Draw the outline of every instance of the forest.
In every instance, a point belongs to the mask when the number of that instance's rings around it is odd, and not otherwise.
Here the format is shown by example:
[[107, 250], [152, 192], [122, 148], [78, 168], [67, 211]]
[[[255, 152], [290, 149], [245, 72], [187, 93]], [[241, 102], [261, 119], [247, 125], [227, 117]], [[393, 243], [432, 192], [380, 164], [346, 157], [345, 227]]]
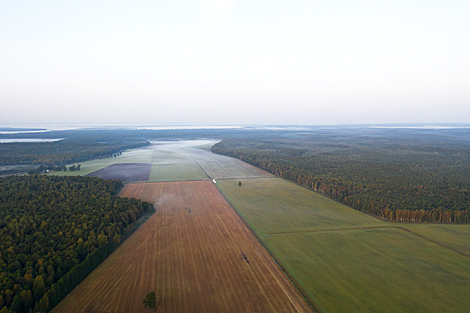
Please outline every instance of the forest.
[[116, 131], [80, 130], [82, 131], [57, 131], [42, 133], [33, 133], [5, 135], [0, 135], [0, 137], [9, 139], [36, 138], [44, 139], [53, 138], [65, 138], [62, 140], [53, 142], [7, 143], [0, 143], [0, 166], [15, 165], [40, 165], [59, 166], [94, 159], [112, 157], [125, 150], [148, 145], [148, 141], [132, 132]]
[[47, 312], [53, 307], [114, 250], [139, 224], [141, 218], [153, 213], [155, 208], [150, 203], [135, 199], [119, 197], [116, 195], [123, 186], [121, 181], [106, 180], [90, 177], [65, 177], [32, 175], [33, 176], [12, 176], [0, 178], [0, 312]]
[[458, 223], [470, 223], [470, 145], [465, 134], [455, 133], [444, 133], [445, 136], [436, 136], [432, 133], [372, 132], [368, 133], [360, 132], [322, 132], [275, 139], [239, 138], [228, 139], [213, 146], [212, 151], [219, 154], [235, 157], [265, 170], [275, 175], [289, 180], [327, 196], [360, 211], [395, 221]]

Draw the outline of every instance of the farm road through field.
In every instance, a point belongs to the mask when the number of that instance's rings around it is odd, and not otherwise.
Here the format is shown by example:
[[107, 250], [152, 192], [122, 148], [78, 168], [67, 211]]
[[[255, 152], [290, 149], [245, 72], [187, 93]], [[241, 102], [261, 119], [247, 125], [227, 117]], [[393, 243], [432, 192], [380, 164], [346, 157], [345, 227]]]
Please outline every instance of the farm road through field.
[[211, 181], [201, 181], [199, 182], [184, 182], [127, 184], [120, 196], [140, 198], [154, 203], [157, 212], [129, 238], [58, 305], [52, 312], [149, 312], [141, 303], [149, 291], [155, 291], [157, 299], [157, 312], [312, 312], [307, 303], [257, 240], [227, 203]]

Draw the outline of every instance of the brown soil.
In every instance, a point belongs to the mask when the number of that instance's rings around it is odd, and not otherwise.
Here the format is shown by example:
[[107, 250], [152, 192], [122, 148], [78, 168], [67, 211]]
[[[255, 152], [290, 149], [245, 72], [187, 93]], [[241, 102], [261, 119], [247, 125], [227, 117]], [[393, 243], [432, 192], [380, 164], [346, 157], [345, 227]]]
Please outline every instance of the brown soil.
[[100, 177], [98, 178], [108, 179], [121, 180], [124, 182], [144, 182], [148, 181], [150, 173], [151, 167], [151, 163], [123, 163], [119, 164], [115, 164], [111, 165], [99, 170], [86, 175], [84, 176]]
[[122, 190], [121, 196], [134, 197], [153, 202], [157, 211], [150, 219], [127, 240], [56, 307], [52, 312], [152, 312], [141, 304], [147, 293], [155, 291], [157, 299], [157, 312], [311, 312], [310, 308], [298, 292], [260, 244], [226, 202], [210, 181], [200, 182], [185, 182], [129, 184]]

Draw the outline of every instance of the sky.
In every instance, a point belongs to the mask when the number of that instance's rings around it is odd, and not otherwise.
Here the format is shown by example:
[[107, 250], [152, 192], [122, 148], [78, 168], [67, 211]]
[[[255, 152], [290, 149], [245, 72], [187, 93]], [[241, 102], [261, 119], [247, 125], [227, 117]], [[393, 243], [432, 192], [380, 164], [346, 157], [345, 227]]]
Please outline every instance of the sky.
[[412, 0], [309, 1], [249, 0], [59, 1], [22, 1], [0, 0], [0, 126], [61, 123], [102, 125], [109, 124], [259, 124], [276, 125], [287, 124], [316, 125], [377, 123], [470, 123], [470, 1]]

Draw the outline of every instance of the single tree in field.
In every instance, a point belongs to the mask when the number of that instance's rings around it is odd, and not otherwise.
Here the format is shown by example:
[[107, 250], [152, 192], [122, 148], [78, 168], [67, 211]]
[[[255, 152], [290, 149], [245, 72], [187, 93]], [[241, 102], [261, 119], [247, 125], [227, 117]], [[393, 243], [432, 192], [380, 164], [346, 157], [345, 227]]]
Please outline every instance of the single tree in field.
[[239, 188], [240, 187], [242, 186], [242, 182], [240, 180], [238, 183]]
[[153, 292], [148, 293], [146, 297], [143, 302], [144, 306], [154, 310], [155, 312], [156, 308], [156, 297], [155, 292], [151, 291]]

